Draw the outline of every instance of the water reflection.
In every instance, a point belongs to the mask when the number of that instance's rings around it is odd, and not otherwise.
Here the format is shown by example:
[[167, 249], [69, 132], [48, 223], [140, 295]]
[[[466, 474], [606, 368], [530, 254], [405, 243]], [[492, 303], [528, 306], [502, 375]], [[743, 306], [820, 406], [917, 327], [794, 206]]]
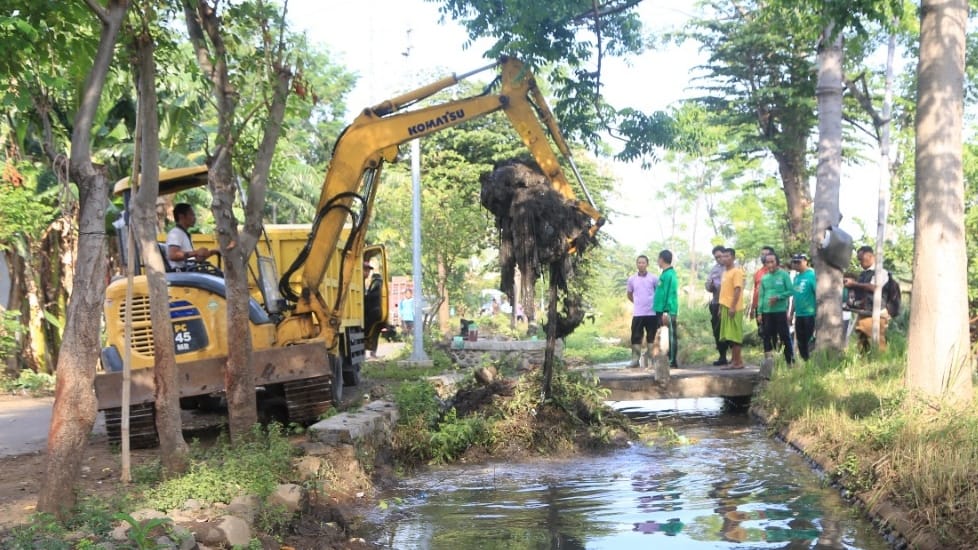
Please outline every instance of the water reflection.
[[681, 446], [639, 444], [606, 455], [510, 464], [436, 469], [405, 481], [385, 499], [396, 504], [370, 518], [380, 530], [376, 541], [388, 548], [462, 549], [475, 548], [493, 549], [760, 548], [853, 548], [882, 549], [888, 547], [870, 523], [852, 514], [832, 489], [824, 487], [802, 458], [769, 438], [743, 416], [722, 414], [724, 403], [692, 413], [680, 412], [685, 403], [657, 403], [651, 407], [629, 404], [635, 414], [669, 426], [690, 443]]

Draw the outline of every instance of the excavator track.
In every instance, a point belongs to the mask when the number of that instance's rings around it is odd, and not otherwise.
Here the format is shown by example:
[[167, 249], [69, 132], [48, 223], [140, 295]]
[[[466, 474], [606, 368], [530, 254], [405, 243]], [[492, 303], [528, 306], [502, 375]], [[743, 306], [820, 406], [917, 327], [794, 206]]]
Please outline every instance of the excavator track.
[[283, 383], [288, 413], [290, 422], [305, 424], [314, 422], [332, 406], [331, 390], [332, 376], [323, 376]]
[[[130, 439], [130, 447], [135, 449], [156, 447], [160, 444], [155, 423], [155, 405], [151, 402], [132, 405], [130, 407], [129, 433]], [[121, 408], [117, 407], [105, 410], [106, 430], [110, 445], [121, 445]]]

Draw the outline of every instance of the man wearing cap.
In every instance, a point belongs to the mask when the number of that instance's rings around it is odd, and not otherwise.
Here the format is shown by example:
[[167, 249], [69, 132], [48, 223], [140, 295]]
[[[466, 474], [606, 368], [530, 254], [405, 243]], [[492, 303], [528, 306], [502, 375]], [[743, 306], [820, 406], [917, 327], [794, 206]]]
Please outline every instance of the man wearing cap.
[[803, 360], [807, 361], [810, 356], [810, 347], [813, 341], [815, 329], [816, 303], [816, 295], [815, 291], [816, 279], [814, 270], [809, 267], [809, 258], [805, 253], [792, 255], [791, 262], [791, 267], [798, 272], [793, 281], [793, 315], [795, 326], [795, 332], [799, 354]]

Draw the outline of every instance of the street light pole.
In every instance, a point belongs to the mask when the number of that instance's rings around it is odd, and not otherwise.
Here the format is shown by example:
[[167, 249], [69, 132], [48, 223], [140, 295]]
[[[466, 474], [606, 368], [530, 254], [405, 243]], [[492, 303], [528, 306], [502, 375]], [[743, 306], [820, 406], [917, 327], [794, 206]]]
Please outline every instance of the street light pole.
[[[412, 189], [412, 273], [413, 295], [412, 306], [414, 311], [413, 316], [413, 342], [411, 360], [415, 362], [430, 361], [423, 348], [423, 311], [424, 299], [422, 291], [421, 242], [421, 202], [420, 145], [420, 139], [414, 139], [411, 143]], [[410, 27], [407, 31], [407, 46], [402, 55], [407, 59], [410, 55], [412, 47], [411, 42], [411, 31]]]
[[423, 307], [421, 253], [421, 198], [420, 151], [420, 140], [416, 139], [411, 142], [412, 166], [412, 242], [413, 254], [412, 277], [414, 298], [412, 305], [414, 309], [413, 344], [411, 361], [429, 361], [423, 347]]

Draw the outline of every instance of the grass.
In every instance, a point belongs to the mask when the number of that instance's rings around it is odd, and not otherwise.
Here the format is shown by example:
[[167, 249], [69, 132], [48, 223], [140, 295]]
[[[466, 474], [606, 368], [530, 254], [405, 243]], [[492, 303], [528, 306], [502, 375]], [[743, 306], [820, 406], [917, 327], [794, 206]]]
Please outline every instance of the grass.
[[37, 373], [30, 370], [22, 370], [17, 378], [4, 374], [0, 374], [0, 393], [11, 394], [25, 394], [37, 397], [54, 395], [55, 377], [52, 375], [44, 373]]
[[[229, 503], [235, 496], [253, 494], [264, 500], [277, 485], [295, 479], [292, 460], [296, 451], [281, 427], [273, 424], [267, 430], [257, 425], [250, 437], [232, 447], [225, 438], [207, 449], [194, 442], [192, 446], [192, 466], [187, 474], [168, 480], [162, 480], [162, 468], [158, 460], [133, 468], [134, 484], [123, 493], [106, 499], [93, 497], [81, 499], [66, 522], [61, 524], [48, 514], [35, 514], [30, 524], [12, 529], [5, 542], [13, 549], [61, 549], [96, 548], [99, 541], [107, 537], [115, 522], [122, 520], [139, 527], [130, 530], [128, 544], [121, 548], [157, 548], [156, 542], [146, 537], [158, 527], [163, 527], [162, 522], [141, 524], [132, 519], [130, 511], [147, 508], [166, 512], [182, 507], [188, 499], [194, 499], [205, 506], [215, 503]], [[264, 509], [260, 512], [267, 516], [275, 510]], [[284, 525], [286, 521], [276, 521], [274, 525]]]
[[868, 495], [870, 499], [885, 499], [908, 511], [917, 531], [926, 529], [935, 534], [943, 547], [969, 547], [978, 537], [978, 475], [974, 466], [978, 461], [978, 416], [975, 405], [963, 410], [911, 398], [904, 386], [905, 360], [905, 341], [901, 333], [890, 333], [890, 346], [884, 355], [860, 356], [851, 351], [842, 357], [813, 361], [801, 368], [788, 369], [780, 367], [757, 401], [771, 416], [775, 427], [791, 427], [793, 433], [814, 438], [809, 452], [828, 459], [831, 475], [848, 489]]

